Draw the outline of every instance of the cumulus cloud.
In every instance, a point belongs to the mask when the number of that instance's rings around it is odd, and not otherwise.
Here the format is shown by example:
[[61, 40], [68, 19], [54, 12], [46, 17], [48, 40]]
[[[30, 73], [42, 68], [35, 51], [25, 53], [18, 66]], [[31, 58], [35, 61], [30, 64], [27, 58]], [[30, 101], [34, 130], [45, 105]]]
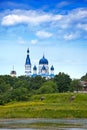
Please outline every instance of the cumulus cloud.
[[[60, 27], [64, 29], [68, 28], [73, 27], [74, 27], [75, 30], [78, 23], [82, 23], [85, 22], [86, 24], [87, 18], [87, 9], [81, 8], [78, 9], [75, 9], [68, 12], [70, 13], [67, 14], [62, 16], [62, 20], [58, 23], [60, 23]], [[72, 29], [73, 29], [74, 28], [72, 28]]]
[[56, 24], [54, 25], [59, 25], [61, 27], [68, 27], [69, 24], [73, 24], [73, 23], [77, 22], [81, 21], [79, 22], [86, 21], [87, 19], [87, 9], [83, 8], [78, 8], [80, 9], [75, 9], [68, 12], [67, 14], [63, 15], [59, 14], [59, 13], [57, 14], [44, 12], [44, 11], [28, 10], [17, 10], [9, 11], [7, 15], [6, 13], [2, 18], [1, 21], [1, 25], [6, 26], [15, 25], [21, 23], [19, 24], [25, 23], [27, 24], [38, 25], [42, 23], [47, 23], [48, 21], [48, 23], [53, 25]]
[[12, 14], [9, 14], [3, 17], [1, 23], [2, 25], [7, 26], [18, 24], [20, 23], [21, 25], [21, 23], [32, 24], [37, 25], [41, 23], [48, 22], [57, 21], [61, 19], [62, 17], [62, 15], [58, 14], [59, 15], [54, 15], [50, 13], [48, 14], [43, 12], [39, 12], [31, 10], [27, 11], [16, 10], [12, 12], [10, 13]]
[[48, 38], [52, 37], [53, 34], [52, 33], [41, 30], [36, 32], [36, 36], [38, 36], [40, 38]]
[[77, 20], [85, 18], [87, 18], [87, 9], [83, 8], [79, 8], [79, 9], [72, 10], [69, 14], [71, 20]]
[[[10, 10], [4, 13], [5, 14], [1, 16], [1, 25], [4, 26], [14, 26], [18, 24], [24, 24], [28, 25], [28, 26], [31, 30], [33, 29], [34, 34], [36, 31], [36, 36], [38, 36], [40, 38], [49, 38], [53, 36], [55, 37], [55, 36], [59, 38], [64, 38], [65, 40], [69, 40], [79, 38], [79, 36], [77, 33], [73, 33], [79, 31], [79, 35], [81, 33], [81, 31], [85, 31], [85, 35], [82, 36], [83, 39], [87, 34], [86, 35], [87, 27], [87, 9], [85, 8], [78, 8], [70, 11], [65, 14], [56, 13], [56, 14], [52, 12], [45, 12], [41, 10], [14, 10], [10, 11]], [[68, 4], [69, 3], [63, 2], [62, 5], [64, 4]], [[32, 41], [33, 44], [36, 41]], [[61, 34], [60, 32], [59, 30], [61, 30]], [[82, 34], [84, 34], [83, 32]], [[44, 31], [45, 30], [47, 31]], [[50, 33], [51, 32], [53, 33]], [[58, 36], [57, 35], [58, 33]]]
[[75, 33], [65, 34], [64, 37], [65, 40], [72, 40], [77, 38], [78, 36], [79, 38], [79, 35], [76, 31]]
[[87, 24], [79, 24], [76, 26], [80, 29], [87, 31]]

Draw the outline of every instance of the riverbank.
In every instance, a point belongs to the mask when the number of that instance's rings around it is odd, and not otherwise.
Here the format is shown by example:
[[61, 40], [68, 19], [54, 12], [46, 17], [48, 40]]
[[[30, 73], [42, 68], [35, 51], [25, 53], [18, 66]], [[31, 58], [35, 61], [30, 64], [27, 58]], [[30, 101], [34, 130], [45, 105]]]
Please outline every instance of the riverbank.
[[[49, 94], [39, 95], [35, 95], [31, 97], [30, 96], [30, 101], [26, 102], [12, 102], [3, 106], [0, 106], [0, 117], [1, 119], [5, 118], [9, 119], [10, 118], [67, 118], [71, 119], [76, 118], [87, 118], [87, 94], [85, 93], [60, 93], [62, 94], [59, 93], [55, 94]], [[43, 96], [43, 101], [42, 99]]]
[[36, 119], [0, 119], [0, 128], [16, 129], [21, 128], [19, 129], [27, 128], [32, 129], [30, 128], [37, 129], [41, 129], [39, 130], [43, 129], [52, 130], [50, 129], [54, 130], [53, 129], [57, 130], [56, 129], [58, 130], [60, 128], [79, 128], [77, 129], [81, 128], [85, 128], [86, 130], [87, 126], [87, 119], [44, 119], [38, 118]]

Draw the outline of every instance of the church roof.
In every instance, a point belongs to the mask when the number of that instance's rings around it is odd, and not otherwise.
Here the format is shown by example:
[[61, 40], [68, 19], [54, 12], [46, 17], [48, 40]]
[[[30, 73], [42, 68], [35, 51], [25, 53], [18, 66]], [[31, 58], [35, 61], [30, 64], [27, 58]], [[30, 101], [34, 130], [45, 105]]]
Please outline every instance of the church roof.
[[9, 73], [12, 75], [16, 75], [16, 70], [15, 72], [14, 67], [13, 65], [13, 70]]
[[29, 55], [27, 55], [25, 65], [31, 65], [31, 63]]
[[34, 64], [33, 70], [37, 70], [36, 64], [35, 66]]
[[42, 64], [47, 64], [48, 66], [48, 61], [44, 56], [43, 54], [43, 56], [39, 61], [39, 65]]
[[46, 70], [45, 66], [43, 64], [42, 70]]
[[12, 69], [11, 74], [15, 74], [16, 76], [16, 71], [13, 70]]
[[31, 65], [31, 63], [29, 55], [29, 48], [27, 51], [27, 55], [25, 65]]
[[50, 69], [50, 70], [54, 70], [53, 64]]

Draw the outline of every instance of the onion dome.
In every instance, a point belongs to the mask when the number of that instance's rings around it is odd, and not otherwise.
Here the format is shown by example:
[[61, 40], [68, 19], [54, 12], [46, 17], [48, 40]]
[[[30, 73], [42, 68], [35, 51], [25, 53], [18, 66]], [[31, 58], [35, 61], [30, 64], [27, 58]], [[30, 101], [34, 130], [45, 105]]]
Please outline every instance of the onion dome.
[[36, 64], [33, 68], [33, 70], [37, 70]]
[[29, 55], [29, 48], [27, 51], [27, 55], [25, 65], [31, 65], [31, 63]]
[[41, 64], [45, 64], [48, 65], [48, 61], [44, 56], [44, 54], [41, 60], [40, 58], [39, 65]]
[[50, 69], [51, 71], [55, 71], [54, 70], [53, 64]]
[[42, 70], [46, 70], [45, 66], [43, 64]]

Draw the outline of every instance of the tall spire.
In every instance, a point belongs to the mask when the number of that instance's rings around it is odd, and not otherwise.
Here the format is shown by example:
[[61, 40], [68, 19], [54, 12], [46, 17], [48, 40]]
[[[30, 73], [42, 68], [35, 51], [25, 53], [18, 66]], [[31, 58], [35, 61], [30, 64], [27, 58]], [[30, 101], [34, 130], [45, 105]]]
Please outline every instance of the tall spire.
[[31, 61], [29, 55], [29, 47], [27, 50], [27, 55], [25, 65], [31, 65]]
[[13, 72], [14, 70], [14, 64], [13, 66]]
[[29, 55], [29, 47], [27, 50], [27, 55], [25, 63], [25, 73], [27, 76], [31, 76], [31, 61]]
[[27, 54], [29, 54], [29, 47], [27, 50]]

